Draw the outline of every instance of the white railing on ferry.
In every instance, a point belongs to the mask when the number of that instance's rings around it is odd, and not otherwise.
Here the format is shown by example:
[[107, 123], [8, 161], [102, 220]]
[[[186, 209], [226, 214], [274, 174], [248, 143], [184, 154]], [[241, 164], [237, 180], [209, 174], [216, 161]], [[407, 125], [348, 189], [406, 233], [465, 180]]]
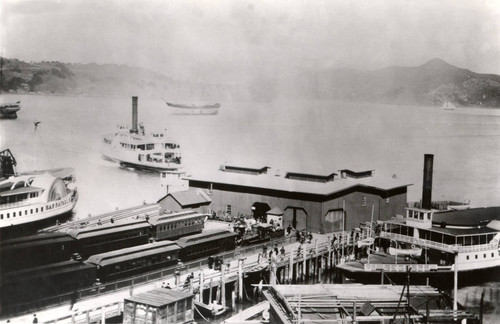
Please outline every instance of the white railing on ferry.
[[416, 238], [404, 235], [392, 233], [385, 232], [381, 232], [380, 237], [384, 238], [393, 239], [395, 240], [418, 245], [425, 247], [434, 247], [434, 248], [452, 253], [457, 252], [475, 252], [491, 250], [495, 250], [497, 247], [496, 245], [491, 243], [485, 244], [465, 246], [454, 244], [446, 244], [428, 240], [419, 238]]
[[421, 272], [434, 271], [438, 269], [437, 264], [364, 264], [364, 271], [378, 271], [383, 270], [389, 272], [406, 272], [409, 267], [412, 272]]

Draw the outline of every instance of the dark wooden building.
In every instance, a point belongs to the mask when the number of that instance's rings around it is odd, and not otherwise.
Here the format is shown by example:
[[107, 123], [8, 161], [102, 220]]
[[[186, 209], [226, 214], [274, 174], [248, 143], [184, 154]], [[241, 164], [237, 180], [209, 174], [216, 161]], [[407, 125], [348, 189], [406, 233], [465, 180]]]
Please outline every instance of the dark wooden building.
[[210, 208], [218, 214], [237, 216], [253, 214], [254, 217], [259, 218], [276, 206], [283, 211], [283, 227], [290, 225], [299, 230], [305, 230], [317, 233], [331, 232], [358, 227], [360, 223], [379, 220], [386, 220], [397, 215], [404, 215], [407, 199], [407, 189], [409, 185], [394, 177], [386, 178], [376, 175], [373, 170], [354, 171], [346, 169], [320, 174], [274, 170], [267, 166], [257, 167], [242, 167], [230, 165], [222, 165], [218, 170], [193, 175], [184, 178], [190, 182], [188, 187], [202, 189], [211, 199]]

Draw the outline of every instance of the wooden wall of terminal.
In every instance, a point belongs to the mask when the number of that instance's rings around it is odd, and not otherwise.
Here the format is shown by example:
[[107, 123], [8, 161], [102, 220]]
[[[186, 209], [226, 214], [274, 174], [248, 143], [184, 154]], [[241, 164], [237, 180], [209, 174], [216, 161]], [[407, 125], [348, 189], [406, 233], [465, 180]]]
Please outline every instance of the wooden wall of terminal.
[[342, 209], [345, 203], [345, 229], [349, 230], [356, 227], [362, 222], [371, 221], [372, 205], [374, 212], [373, 220], [384, 220], [389, 219], [397, 214], [404, 215], [407, 197], [407, 187], [402, 187], [387, 191], [375, 189], [370, 187], [360, 186], [353, 187], [338, 193], [327, 195], [322, 195], [281, 191], [264, 188], [259, 188], [228, 184], [213, 183], [211, 191], [207, 191], [211, 183], [203, 181], [189, 180], [189, 187], [204, 189], [209, 195], [212, 201], [209, 207], [219, 214], [225, 212], [227, 204], [231, 206], [231, 216], [246, 215], [252, 215], [251, 206], [256, 202], [267, 203], [271, 208], [277, 207], [284, 211], [285, 229], [291, 221], [294, 209], [296, 210], [297, 224], [296, 228], [300, 230], [305, 229], [314, 233], [325, 233], [325, 217], [328, 211]]

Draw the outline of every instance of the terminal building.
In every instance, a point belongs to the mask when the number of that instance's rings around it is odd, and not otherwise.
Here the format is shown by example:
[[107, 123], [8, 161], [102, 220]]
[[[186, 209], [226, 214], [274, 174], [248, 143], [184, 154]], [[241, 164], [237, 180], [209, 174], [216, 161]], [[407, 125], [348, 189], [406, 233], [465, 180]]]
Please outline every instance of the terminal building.
[[183, 180], [188, 182], [189, 188], [201, 189], [211, 200], [209, 208], [220, 217], [230, 218], [250, 215], [257, 219], [265, 217], [273, 209], [282, 211], [283, 221], [282, 226], [286, 228], [290, 225], [296, 229], [316, 233], [325, 233], [356, 228], [362, 223], [380, 220], [386, 220], [397, 215], [405, 215], [408, 184], [394, 177], [388, 178], [377, 176], [373, 170], [354, 171], [349, 169], [320, 173], [282, 171], [266, 166], [256, 166], [250, 167], [225, 164], [216, 169], [183, 177]]

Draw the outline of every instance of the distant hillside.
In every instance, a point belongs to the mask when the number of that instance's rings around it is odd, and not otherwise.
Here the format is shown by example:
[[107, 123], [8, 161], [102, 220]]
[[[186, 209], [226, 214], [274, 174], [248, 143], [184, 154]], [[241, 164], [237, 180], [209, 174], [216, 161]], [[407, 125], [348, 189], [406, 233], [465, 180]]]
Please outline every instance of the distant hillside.
[[143, 68], [130, 67], [125, 65], [71, 64], [56, 62], [43, 62], [29, 63], [13, 59], [3, 59], [1, 90], [12, 92], [50, 94], [103, 96], [124, 96], [135, 95], [160, 98], [183, 98], [195, 100], [214, 101], [234, 100], [238, 98], [249, 99], [251, 95], [245, 88], [224, 84], [211, 84], [174, 80], [163, 75]]
[[500, 107], [500, 75], [481, 74], [453, 66], [440, 59], [435, 59], [416, 67], [390, 67], [373, 71], [346, 70], [334, 69], [319, 71], [297, 72], [295, 77], [282, 78], [273, 75], [259, 76], [257, 71], [251, 84], [213, 84], [194, 82], [187, 80], [175, 80], [150, 70], [122, 65], [68, 64], [57, 62], [47, 62], [29, 63], [13, 59], [2, 59], [2, 82], [1, 87], [3, 91], [75, 95], [118, 96], [136, 95], [161, 98], [181, 98], [197, 101], [269, 101], [279, 97], [295, 99], [332, 99], [410, 105], [438, 105]]
[[319, 98], [331, 98], [358, 101], [368, 101], [394, 104], [435, 105], [443, 105], [447, 103], [457, 106], [475, 106], [500, 107], [500, 76], [491, 74], [481, 74], [453, 66], [440, 59], [434, 59], [424, 64], [416, 67], [393, 67], [372, 71], [340, 70], [333, 69], [316, 73], [306, 73], [301, 79], [300, 85], [308, 96]]

